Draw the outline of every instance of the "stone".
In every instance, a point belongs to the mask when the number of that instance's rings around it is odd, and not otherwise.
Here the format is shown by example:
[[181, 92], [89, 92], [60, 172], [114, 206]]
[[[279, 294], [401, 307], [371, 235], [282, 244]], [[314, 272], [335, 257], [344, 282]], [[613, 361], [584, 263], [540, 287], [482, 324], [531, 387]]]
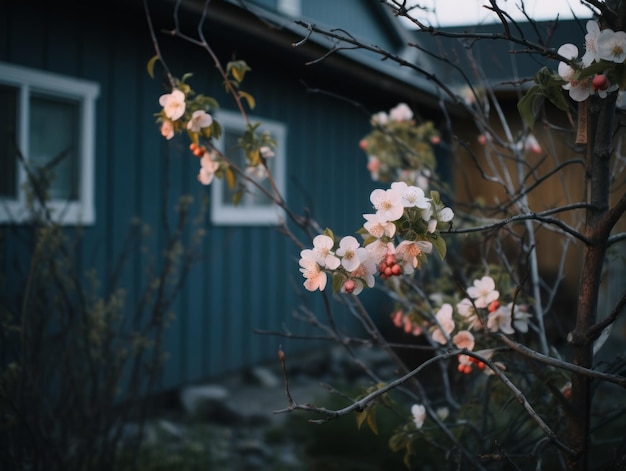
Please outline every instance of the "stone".
[[180, 395], [181, 404], [187, 415], [195, 419], [224, 424], [233, 424], [241, 421], [241, 416], [233, 409], [228, 405], [227, 400], [229, 396], [229, 392], [227, 388], [219, 385], [203, 385], [199, 386], [189, 386], [182, 389]]
[[265, 388], [275, 388], [281, 385], [282, 381], [274, 372], [268, 368], [264, 367], [254, 367], [249, 370], [246, 376], [246, 380], [252, 384], [255, 384]]

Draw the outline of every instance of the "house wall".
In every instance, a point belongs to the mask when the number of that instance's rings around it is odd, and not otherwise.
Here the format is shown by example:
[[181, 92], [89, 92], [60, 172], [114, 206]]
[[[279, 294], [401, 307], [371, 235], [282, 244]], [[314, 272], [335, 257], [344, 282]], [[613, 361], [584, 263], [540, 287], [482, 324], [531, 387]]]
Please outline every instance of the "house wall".
[[314, 22], [316, 26], [327, 28], [339, 28], [364, 41], [368, 44], [376, 45], [387, 50], [392, 51], [399, 46], [394, 39], [393, 34], [389, 34], [392, 26], [386, 19], [386, 15], [382, 14], [384, 10], [378, 2], [365, 0], [318, 0], [314, 1], [296, 0], [254, 0], [249, 4], [256, 4], [277, 12], [282, 12], [304, 21]]
[[[73, 255], [80, 271], [95, 269], [103, 281], [102, 293], [114, 285], [109, 278], [133, 220], [138, 219], [150, 225], [152, 236], [147, 245], [154, 255], [164, 248], [167, 235], [162, 226], [162, 201], [171, 220], [179, 195], [191, 194], [197, 202], [211, 191], [197, 183], [198, 161], [187, 152], [188, 141], [177, 139], [167, 142], [161, 137], [153, 114], [159, 111], [158, 97], [167, 90], [158, 67], [156, 80], [149, 77], [145, 66], [154, 53], [140, 3], [103, 5], [95, 14], [72, 4], [37, 1], [6, 4], [0, 19], [0, 61], [91, 80], [101, 85], [97, 107], [96, 168], [96, 224], [83, 229], [84, 238]], [[298, 247], [272, 227], [213, 227], [207, 214], [200, 262], [194, 265], [172, 310], [174, 318], [164, 337], [164, 347], [169, 356], [160, 385], [163, 389], [212, 378], [253, 363], [275, 358], [279, 344], [287, 353], [312, 348], [315, 344], [256, 334], [253, 329], [280, 331], [285, 324], [294, 335], [311, 332], [291, 315], [301, 302], [302, 280], [298, 268]], [[245, 44], [225, 30], [214, 30], [209, 38], [224, 61], [234, 56], [248, 61], [253, 68], [242, 87], [258, 100], [254, 114], [287, 124], [287, 200], [296, 213], [308, 208], [322, 227], [331, 227], [337, 235], [352, 234], [362, 223], [362, 215], [369, 208], [369, 194], [375, 186], [365, 168], [366, 160], [357, 142], [369, 130], [369, 113], [394, 106], [401, 97], [359, 89], [359, 84], [346, 84], [336, 90], [350, 90], [352, 99], [364, 100], [365, 111], [354, 104], [322, 93], [311, 93], [301, 82], [307, 80], [314, 85], [340, 85], [337, 77], [325, 78], [319, 67], [310, 73], [300, 63], [286, 68], [270, 50], [259, 54], [258, 44]], [[178, 76], [193, 71], [192, 85], [232, 109], [206, 53], [177, 39], [165, 38], [162, 45], [171, 72]], [[125, 313], [129, 317], [147, 278], [153, 256], [137, 249], [119, 279], [129, 298]], [[9, 276], [18, 241], [6, 230], [2, 248], [3, 273]], [[386, 308], [373, 293], [363, 297], [374, 309], [374, 317], [387, 316]], [[306, 296], [315, 312], [323, 316], [320, 296]], [[301, 231], [295, 234], [305, 241]]]
[[[528, 196], [528, 209], [536, 213], [580, 202], [585, 200], [585, 146], [574, 146], [575, 132], [568, 117], [548, 104], [546, 110], [551, 127], [538, 122], [533, 131], [542, 148], [541, 153], [525, 152], [522, 168], [526, 186], [534, 186]], [[549, 225], [533, 223], [536, 239], [534, 244], [541, 278], [550, 286], [561, 276], [560, 283], [553, 303], [546, 317], [546, 325], [553, 339], [564, 341], [574, 325], [577, 306], [580, 275], [582, 269], [584, 244], [576, 240], [565, 246], [566, 237]], [[518, 187], [519, 168], [513, 159], [509, 159], [506, 166], [514, 181], [513, 188], [489, 181], [480, 172], [493, 176], [489, 163], [496, 155], [492, 148], [477, 143], [478, 131], [474, 123], [458, 121], [455, 125], [460, 139], [470, 144], [471, 153], [460, 147], [453, 153], [455, 162], [465, 170], [454, 174], [456, 198], [464, 204], [484, 204], [493, 208], [499, 208], [498, 201], [505, 201], [509, 198], [507, 193]], [[598, 312], [598, 319], [606, 317], [622, 295], [625, 278], [622, 253], [623, 249], [616, 243], [608, 253], [601, 287]], [[498, 240], [520, 267], [528, 267], [524, 257], [515, 258], [520, 252], [520, 241], [514, 237], [507, 236], [508, 230], [523, 232], [523, 223], [518, 223], [498, 233]], [[519, 135], [523, 128], [516, 106], [517, 98], [504, 95], [499, 101], [512, 134]], [[625, 177], [622, 172], [616, 171], [621, 165], [620, 160], [614, 158], [612, 190], [610, 196], [610, 204], [614, 205], [620, 196]], [[576, 210], [561, 213], [557, 216], [571, 227], [581, 229], [584, 222], [584, 210]], [[496, 248], [481, 239], [468, 244], [467, 255], [471, 258]], [[622, 218], [613, 230], [613, 235], [626, 230], [626, 220]], [[497, 133], [503, 131], [498, 117], [493, 116], [490, 124]], [[494, 212], [494, 218], [502, 218], [513, 213]], [[549, 294], [543, 290], [543, 302], [548, 302]], [[557, 173], [553, 170], [559, 166], [563, 166]], [[562, 164], [572, 161], [579, 161], [569, 165]], [[505, 151], [501, 151], [504, 156], [511, 156]], [[623, 338], [623, 326], [619, 335]]]

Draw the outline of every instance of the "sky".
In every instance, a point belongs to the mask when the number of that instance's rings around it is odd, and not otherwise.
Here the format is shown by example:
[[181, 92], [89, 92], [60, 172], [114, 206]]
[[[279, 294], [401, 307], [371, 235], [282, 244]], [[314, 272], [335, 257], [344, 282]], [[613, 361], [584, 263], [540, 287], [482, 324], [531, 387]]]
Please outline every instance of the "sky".
[[[436, 13], [427, 14], [414, 10], [418, 14], [430, 24], [434, 26], [450, 26], [486, 23], [492, 23], [497, 21], [497, 16], [492, 12], [482, 7], [482, 5], [489, 5], [489, 0], [410, 0], [410, 3], [415, 3], [436, 10]], [[525, 8], [532, 18], [539, 20], [555, 19], [558, 14], [560, 19], [570, 19], [574, 17], [572, 11], [577, 17], [585, 19], [591, 17], [589, 9], [580, 4], [580, 0], [524, 0]], [[501, 8], [509, 13], [515, 20], [525, 20], [519, 9], [520, 0], [501, 0], [497, 3]]]

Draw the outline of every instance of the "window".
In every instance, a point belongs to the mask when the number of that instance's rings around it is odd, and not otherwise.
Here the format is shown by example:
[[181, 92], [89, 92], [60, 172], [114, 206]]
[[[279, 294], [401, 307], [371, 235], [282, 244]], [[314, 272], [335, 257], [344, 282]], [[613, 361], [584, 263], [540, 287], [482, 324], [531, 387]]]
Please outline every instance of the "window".
[[[239, 188], [231, 189], [223, 179], [215, 179], [212, 184], [211, 213], [212, 223], [220, 225], [277, 225], [284, 217], [284, 211], [272, 203], [269, 198], [257, 188], [250, 184], [246, 186], [245, 190], [237, 205], [233, 205], [233, 195]], [[220, 111], [215, 115], [222, 127], [222, 135], [216, 143], [217, 148], [240, 168], [245, 169], [245, 156], [241, 148], [237, 144], [246, 127], [241, 115], [232, 112]], [[283, 124], [259, 118], [250, 117], [250, 122], [258, 122], [263, 123], [257, 131], [262, 132], [267, 131], [276, 141], [275, 157], [268, 159], [267, 164], [274, 178], [276, 185], [282, 196], [286, 198], [285, 187], [286, 157], [285, 147], [286, 143], [286, 128]], [[263, 179], [259, 182], [271, 192], [271, 188], [268, 179]]]
[[301, 0], [278, 0], [277, 5], [278, 10], [283, 13], [292, 17], [296, 17], [301, 15]]
[[98, 84], [0, 62], [0, 165], [3, 170], [0, 174], [0, 223], [18, 223], [28, 221], [29, 213], [26, 202], [29, 197], [28, 171], [37, 172], [44, 170], [47, 177], [47, 203], [54, 221], [63, 224], [95, 224], [94, 188], [95, 101], [100, 93]]

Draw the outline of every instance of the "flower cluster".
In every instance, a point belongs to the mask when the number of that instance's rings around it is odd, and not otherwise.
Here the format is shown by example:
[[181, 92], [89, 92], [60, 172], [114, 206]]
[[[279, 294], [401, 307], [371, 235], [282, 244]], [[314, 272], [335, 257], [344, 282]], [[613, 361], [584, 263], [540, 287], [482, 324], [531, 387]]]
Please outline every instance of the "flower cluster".
[[304, 286], [308, 291], [325, 290], [328, 273], [333, 277], [333, 290], [337, 291], [358, 294], [367, 286], [374, 287], [376, 274], [384, 279], [404, 274], [409, 275], [420, 267], [426, 255], [431, 253], [434, 247], [441, 257], [445, 257], [445, 243], [439, 233], [439, 226], [451, 223], [454, 216], [453, 211], [441, 203], [438, 193], [433, 191], [428, 198], [422, 189], [400, 181], [392, 183], [390, 188], [373, 190], [369, 198], [376, 212], [362, 215], [366, 221], [359, 231], [363, 238], [363, 245], [353, 236], [342, 237], [337, 244], [331, 231], [316, 236], [313, 241], [313, 248], [301, 250], [300, 269], [305, 279]]
[[200, 136], [209, 140], [212, 136], [219, 137], [220, 126], [206, 110], [208, 108], [216, 108], [217, 104], [211, 99], [198, 94], [192, 101], [187, 96], [192, 94], [191, 89], [181, 81], [180, 88], [173, 89], [171, 93], [161, 95], [158, 103], [163, 107], [157, 118], [161, 125], [161, 134], [168, 140], [172, 139], [176, 133], [186, 131], [192, 140], [190, 147], [191, 152], [200, 159], [200, 169], [198, 175], [198, 181], [204, 185], [209, 185], [220, 165], [215, 152], [209, 151], [206, 147], [199, 145]]
[[[220, 125], [208, 111], [218, 109], [219, 105], [215, 99], [194, 92], [185, 81], [192, 74], [186, 74], [181, 80], [173, 78], [174, 87], [171, 92], [160, 96], [159, 103], [163, 109], [156, 114], [162, 136], [169, 140], [177, 134], [186, 133], [191, 141], [189, 148], [192, 154], [200, 160], [200, 167], [197, 178], [202, 185], [209, 185], [215, 177], [220, 178], [224, 177], [232, 190], [236, 184], [236, 177], [233, 165], [212, 144], [212, 139], [219, 139], [222, 131]], [[246, 130], [238, 141], [238, 147], [244, 152], [246, 159], [246, 168], [242, 173], [250, 180], [262, 180], [268, 177], [266, 160], [275, 156], [276, 142], [267, 131], [259, 132], [260, 123], [247, 123]], [[227, 83], [236, 91], [239, 100], [243, 99], [252, 109], [254, 106], [254, 97], [238, 88], [249, 68], [244, 61], [234, 61], [227, 64]], [[234, 204], [242, 192], [236, 192], [234, 197]]]
[[424, 188], [428, 186], [428, 181], [432, 177], [435, 166], [435, 160], [433, 146], [440, 142], [440, 137], [432, 122], [426, 122], [418, 125], [415, 120], [413, 112], [406, 103], [400, 103], [388, 112], [381, 111], [373, 115], [370, 120], [373, 130], [359, 142], [359, 146], [368, 156], [367, 168], [375, 181], [388, 182], [398, 180]]
[[[433, 341], [441, 345], [446, 345], [450, 343], [456, 347], [473, 351], [478, 343], [475, 334], [483, 332], [500, 332], [506, 334], [512, 334], [516, 332], [527, 333], [529, 328], [528, 323], [531, 316], [526, 305], [509, 302], [505, 305], [500, 303], [500, 293], [496, 288], [494, 279], [488, 275], [474, 281], [472, 285], [466, 289], [467, 296], [456, 303], [456, 312], [451, 303], [443, 303], [436, 313], [433, 319], [425, 319], [414, 313], [405, 313], [401, 310], [394, 311], [391, 316], [393, 324], [397, 327], [402, 328], [406, 333], [418, 336], [428, 331]], [[459, 364], [458, 371], [467, 374], [471, 372], [473, 366], [484, 369], [483, 363], [468, 355], [463, 354], [458, 357]], [[495, 352], [491, 349], [486, 348], [475, 353], [488, 360]]]
[[573, 61], [573, 65], [567, 62], [560, 62], [558, 68], [558, 74], [566, 82], [562, 87], [569, 91], [569, 96], [575, 101], [580, 102], [584, 101], [590, 96], [597, 93], [601, 98], [606, 97], [608, 93], [617, 90], [619, 86], [618, 79], [623, 73], [623, 65], [626, 58], [626, 33], [622, 31], [615, 31], [608, 29], [601, 30], [597, 21], [591, 20], [586, 25], [587, 33], [585, 37], [585, 52], [580, 61], [578, 47], [570, 43], [562, 45], [558, 50], [558, 54], [564, 58]]

